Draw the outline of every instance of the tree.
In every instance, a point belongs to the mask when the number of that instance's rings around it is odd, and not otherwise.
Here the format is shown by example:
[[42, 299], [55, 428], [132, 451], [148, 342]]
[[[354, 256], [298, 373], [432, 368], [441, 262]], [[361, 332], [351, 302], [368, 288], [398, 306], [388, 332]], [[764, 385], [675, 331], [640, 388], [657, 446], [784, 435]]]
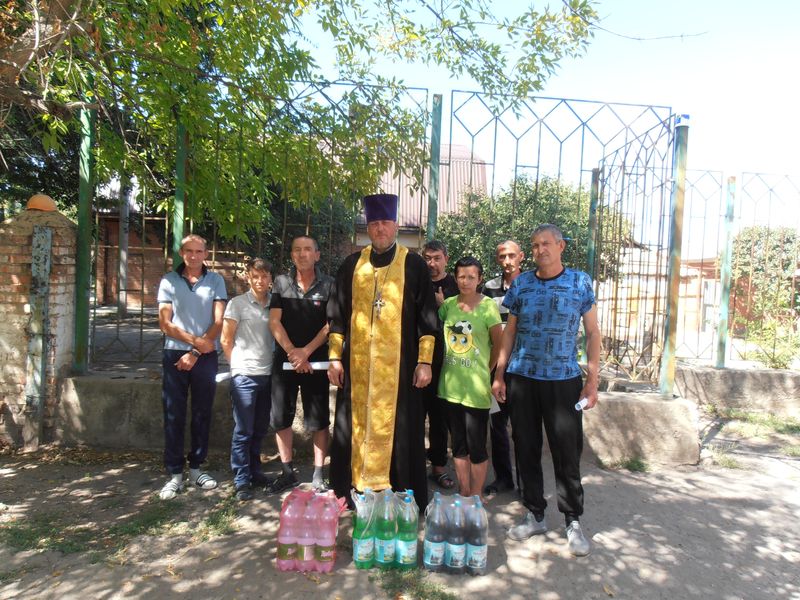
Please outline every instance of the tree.
[[[281, 185], [292, 204], [316, 207], [326, 204], [333, 195], [350, 204], [361, 190], [374, 190], [381, 175], [388, 170], [412, 172], [423, 159], [426, 108], [408, 108], [402, 100], [406, 87], [400, 82], [378, 76], [374, 68], [378, 58], [447, 66], [452, 73], [468, 75], [500, 101], [514, 102], [539, 89], [563, 57], [582, 53], [588, 41], [594, 11], [589, 1], [567, 0], [556, 10], [527, 10], [513, 17], [497, 17], [486, 0], [466, 0], [448, 5], [433, 5], [424, 0], [392, 1], [322, 0], [273, 4], [257, 0], [10, 0], [0, 12], [0, 108], [16, 107], [38, 123], [46, 151], [58, 150], [75, 128], [74, 110], [93, 106], [99, 113], [98, 175], [105, 179], [119, 173], [135, 174], [168, 209], [172, 194], [177, 120], [186, 128], [190, 149], [189, 212], [196, 221], [211, 217], [226, 235], [238, 234], [230, 215], [250, 221], [258, 217], [257, 199], [264, 200], [270, 186]], [[332, 93], [330, 87], [295, 83], [323, 79], [306, 32], [310, 23], [317, 23], [333, 48], [341, 80], [351, 84], [347, 91]], [[488, 31], [502, 32], [505, 42], [489, 41]]]
[[756, 342], [760, 348], [756, 352], [757, 359], [770, 367], [787, 368], [800, 352], [800, 336], [797, 331], [797, 320], [800, 315], [800, 291], [797, 286], [797, 270], [800, 265], [800, 237], [795, 229], [784, 227], [750, 226], [741, 230], [734, 239], [732, 247], [732, 301], [735, 317], [733, 321], [735, 331]]
[[[589, 234], [589, 198], [586, 190], [581, 190], [552, 178], [545, 177], [535, 180], [522, 176], [517, 178], [507, 190], [502, 190], [494, 199], [480, 193], [468, 196], [463, 214], [448, 214], [440, 218], [437, 235], [447, 246], [449, 254], [454, 260], [470, 253], [481, 261], [488, 276], [498, 270], [495, 261], [495, 252], [497, 244], [507, 239], [517, 240], [527, 257], [522, 269], [531, 268], [530, 241], [533, 230], [538, 224], [549, 223], [556, 224], [568, 239], [563, 258], [565, 265], [587, 271], [587, 242]], [[618, 256], [609, 252], [604, 252], [601, 246], [600, 260], [604, 276], [612, 276], [617, 270]]]

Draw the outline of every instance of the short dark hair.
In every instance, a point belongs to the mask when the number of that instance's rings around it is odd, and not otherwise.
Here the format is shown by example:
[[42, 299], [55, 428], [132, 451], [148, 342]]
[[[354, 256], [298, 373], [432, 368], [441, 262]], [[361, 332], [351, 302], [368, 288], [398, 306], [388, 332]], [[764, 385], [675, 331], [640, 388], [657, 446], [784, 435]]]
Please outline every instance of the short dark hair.
[[309, 235], [302, 234], [294, 237], [290, 244], [290, 251], [293, 246], [294, 242], [299, 239], [307, 239], [313, 241], [315, 251], [319, 252], [320, 248], [318, 243], [316, 239]]
[[459, 267], [469, 267], [474, 266], [478, 268], [479, 277], [483, 278], [483, 267], [480, 261], [476, 258], [472, 256], [466, 256], [461, 258], [455, 263], [454, 270], [454, 276], [457, 276]]
[[423, 245], [422, 252], [423, 254], [425, 251], [436, 252], [441, 251], [446, 258], [448, 256], [448, 252], [444, 243], [438, 240], [430, 240]]
[[273, 267], [271, 263], [265, 259], [259, 258], [252, 258], [247, 261], [246, 266], [246, 270], [248, 274], [251, 271], [262, 271], [268, 273], [272, 275], [273, 271]]

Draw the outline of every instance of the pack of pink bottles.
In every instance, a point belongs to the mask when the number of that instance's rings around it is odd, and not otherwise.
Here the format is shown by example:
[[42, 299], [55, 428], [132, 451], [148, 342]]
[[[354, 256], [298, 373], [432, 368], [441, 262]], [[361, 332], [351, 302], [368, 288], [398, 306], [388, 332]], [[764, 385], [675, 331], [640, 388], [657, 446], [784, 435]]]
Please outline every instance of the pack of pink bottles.
[[284, 500], [281, 511], [278, 537], [277, 568], [282, 571], [314, 571], [326, 573], [332, 571], [336, 560], [336, 539], [339, 515], [343, 506], [343, 501], [337, 500], [332, 492], [316, 494], [312, 491], [293, 489]]

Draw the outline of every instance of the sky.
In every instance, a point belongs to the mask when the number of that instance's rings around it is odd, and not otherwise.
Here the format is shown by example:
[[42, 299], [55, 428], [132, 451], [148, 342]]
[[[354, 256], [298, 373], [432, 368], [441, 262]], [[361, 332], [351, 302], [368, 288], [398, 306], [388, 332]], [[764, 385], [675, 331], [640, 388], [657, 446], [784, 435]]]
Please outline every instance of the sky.
[[[800, 34], [796, 33], [800, 17], [800, 3], [795, 0], [602, 0], [596, 4], [600, 24], [606, 31], [597, 31], [583, 57], [564, 60], [538, 96], [669, 106], [677, 113], [690, 115], [688, 168], [723, 171], [726, 176], [744, 171], [784, 174], [800, 174], [800, 155], [795, 146], [800, 137], [800, 108], [797, 79], [800, 71]], [[409, 85], [425, 87], [448, 98], [450, 89], [475, 90], [473, 82], [453, 79], [443, 70], [394, 65], [391, 70]], [[519, 0], [506, 0], [506, 11], [511, 12], [528, 4]]]

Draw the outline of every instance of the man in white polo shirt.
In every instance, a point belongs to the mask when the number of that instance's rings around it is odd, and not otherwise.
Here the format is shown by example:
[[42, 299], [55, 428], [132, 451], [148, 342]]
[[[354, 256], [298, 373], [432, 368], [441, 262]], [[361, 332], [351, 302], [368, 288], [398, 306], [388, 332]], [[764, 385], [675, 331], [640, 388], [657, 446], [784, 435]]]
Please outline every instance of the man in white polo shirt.
[[226, 307], [222, 329], [221, 344], [230, 365], [231, 373], [230, 390], [233, 408], [234, 428], [231, 447], [231, 465], [234, 475], [234, 483], [237, 499], [243, 502], [253, 498], [252, 486], [266, 486], [269, 482], [261, 469], [261, 443], [268, 430], [271, 404], [271, 372], [274, 341], [269, 326], [269, 299], [272, 283], [271, 264], [259, 258], [247, 262], [247, 278], [250, 288], [247, 292], [232, 299]]

